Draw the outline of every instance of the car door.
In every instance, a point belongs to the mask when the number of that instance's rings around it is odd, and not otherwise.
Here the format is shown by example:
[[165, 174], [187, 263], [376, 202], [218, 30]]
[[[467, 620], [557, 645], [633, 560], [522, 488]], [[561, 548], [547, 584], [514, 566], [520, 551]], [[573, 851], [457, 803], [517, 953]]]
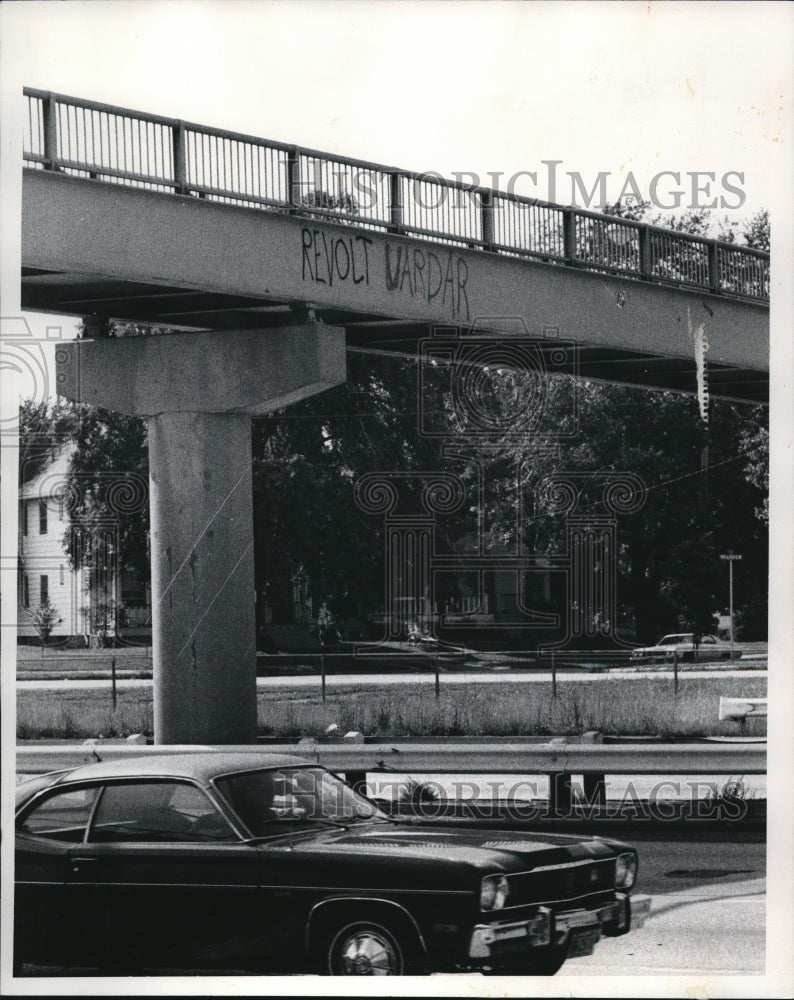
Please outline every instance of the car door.
[[224, 964], [253, 947], [250, 942], [261, 925], [261, 874], [258, 863], [259, 851], [243, 842], [204, 791], [186, 780], [133, 780], [108, 782], [99, 800], [85, 842], [70, 851], [70, 877], [93, 897], [95, 912], [104, 925], [95, 942], [104, 958], [135, 966], [177, 966], [187, 962], [202, 965]]
[[34, 797], [19, 814], [16, 825], [14, 936], [16, 961], [58, 962], [79, 960], [83, 954], [91, 928], [92, 911], [81, 889], [71, 881], [71, 856], [76, 846], [83, 841], [98, 793], [96, 784], [45, 791]]

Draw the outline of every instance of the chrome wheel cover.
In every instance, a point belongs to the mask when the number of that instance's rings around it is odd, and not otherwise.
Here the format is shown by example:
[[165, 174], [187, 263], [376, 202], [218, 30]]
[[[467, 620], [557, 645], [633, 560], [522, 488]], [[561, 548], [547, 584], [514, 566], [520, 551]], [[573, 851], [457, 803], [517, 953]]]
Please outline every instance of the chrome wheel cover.
[[401, 971], [401, 957], [390, 938], [383, 934], [373, 927], [365, 927], [350, 933], [341, 940], [337, 960], [333, 963], [338, 966], [337, 974], [346, 975], [399, 975]]

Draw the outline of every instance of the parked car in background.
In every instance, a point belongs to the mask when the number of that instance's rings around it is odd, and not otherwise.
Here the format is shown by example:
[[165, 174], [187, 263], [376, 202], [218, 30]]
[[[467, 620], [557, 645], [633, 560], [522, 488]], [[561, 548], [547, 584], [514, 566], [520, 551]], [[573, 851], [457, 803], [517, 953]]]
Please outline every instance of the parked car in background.
[[620, 936], [641, 925], [650, 909], [649, 897], [631, 895], [637, 873], [637, 853], [629, 845], [597, 837], [452, 827], [421, 820], [397, 822], [328, 771], [303, 759], [254, 751], [159, 754], [89, 765], [20, 783], [17, 789], [15, 922], [15, 967], [33, 963], [89, 966], [101, 972], [155, 968], [204, 968], [342, 975], [393, 975], [460, 970], [521, 974], [554, 974], [567, 958], [591, 953], [601, 936]]
[[[712, 635], [701, 635], [696, 646], [694, 633], [667, 634], [654, 646], [635, 648], [631, 653], [631, 660], [673, 660], [676, 652], [681, 662], [694, 661], [696, 652], [698, 660], [727, 660], [731, 658], [731, 644]], [[733, 658], [738, 659], [742, 654], [740, 647], [734, 646]]]

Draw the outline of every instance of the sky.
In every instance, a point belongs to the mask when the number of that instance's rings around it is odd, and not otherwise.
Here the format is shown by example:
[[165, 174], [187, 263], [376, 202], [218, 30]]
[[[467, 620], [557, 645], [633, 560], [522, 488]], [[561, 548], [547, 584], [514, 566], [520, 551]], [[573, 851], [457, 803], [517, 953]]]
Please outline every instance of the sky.
[[[537, 185], [524, 177], [527, 193], [544, 199], [548, 194], [543, 160], [561, 160], [560, 171], [578, 172], [588, 181], [602, 171], [617, 179], [632, 171], [643, 188], [657, 171], [743, 172], [747, 211], [763, 206], [790, 109], [792, 21], [781, 4], [731, 3], [553, 3], [275, 2], [121, 2], [14, 3], [4, 6], [5, 57], [14, 59], [18, 83], [417, 170], [474, 172], [484, 179], [491, 171], [539, 173]], [[570, 184], [556, 192], [566, 202]]]

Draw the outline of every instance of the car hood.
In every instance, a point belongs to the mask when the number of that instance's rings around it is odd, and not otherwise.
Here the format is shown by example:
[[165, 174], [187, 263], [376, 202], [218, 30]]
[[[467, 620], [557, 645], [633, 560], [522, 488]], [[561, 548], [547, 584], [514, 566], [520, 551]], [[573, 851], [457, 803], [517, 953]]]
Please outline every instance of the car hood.
[[435, 825], [417, 825], [388, 822], [384, 823], [364, 823], [344, 829], [324, 828], [300, 835], [287, 844], [279, 844], [289, 850], [308, 850], [314, 855], [342, 855], [348, 859], [353, 857], [390, 858], [462, 865], [491, 873], [529, 871], [536, 867], [602, 859], [613, 856], [627, 845], [592, 837], [536, 832], [452, 828]]

